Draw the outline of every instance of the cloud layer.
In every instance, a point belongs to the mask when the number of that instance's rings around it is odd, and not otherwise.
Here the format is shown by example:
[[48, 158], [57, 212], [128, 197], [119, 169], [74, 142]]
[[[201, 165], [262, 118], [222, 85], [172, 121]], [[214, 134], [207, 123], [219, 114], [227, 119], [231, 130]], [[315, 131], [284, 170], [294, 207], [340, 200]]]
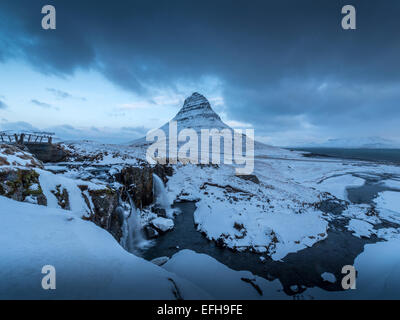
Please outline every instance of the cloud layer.
[[[315, 139], [319, 137], [328, 137], [376, 135], [400, 138], [398, 126], [393, 119], [400, 119], [400, 65], [400, 1], [388, 0], [384, 5], [377, 1], [352, 1], [357, 10], [357, 30], [345, 31], [341, 29], [341, 9], [348, 1], [287, 1], [225, 1], [95, 1], [52, 1], [57, 9], [57, 30], [49, 32], [40, 29], [40, 11], [43, 1], [1, 1], [0, 11], [0, 62], [12, 57], [18, 57], [27, 61], [37, 70], [46, 74], [65, 76], [73, 74], [77, 70], [97, 70], [118, 86], [151, 100], [155, 89], [177, 90], [177, 83], [194, 82], [211, 75], [222, 83], [222, 94], [226, 107], [224, 111], [230, 119], [254, 125], [258, 134], [262, 136], [274, 135], [277, 141], [290, 133], [301, 139]], [[71, 98], [67, 92], [49, 88], [59, 98]]]

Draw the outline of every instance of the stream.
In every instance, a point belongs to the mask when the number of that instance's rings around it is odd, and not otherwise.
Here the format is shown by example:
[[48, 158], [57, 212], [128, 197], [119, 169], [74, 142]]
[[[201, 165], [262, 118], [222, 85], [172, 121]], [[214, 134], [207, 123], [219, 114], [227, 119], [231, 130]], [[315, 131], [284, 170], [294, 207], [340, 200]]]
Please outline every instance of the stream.
[[174, 230], [159, 237], [152, 247], [142, 253], [143, 258], [150, 260], [163, 256], [171, 256], [183, 249], [188, 249], [211, 256], [220, 262], [235, 270], [248, 270], [261, 277], [271, 280], [278, 278], [281, 282], [286, 293], [290, 295], [303, 292], [308, 287], [318, 286], [326, 290], [341, 290], [340, 280], [333, 284], [322, 280], [320, 275], [324, 272], [332, 272], [339, 280], [342, 276], [340, 271], [345, 264], [353, 264], [355, 257], [363, 251], [364, 244], [377, 241], [369, 239], [360, 239], [355, 237], [348, 231], [338, 227], [331, 228], [326, 239], [317, 243], [312, 247], [287, 255], [282, 262], [273, 260], [265, 254], [263, 262], [260, 254], [248, 252], [237, 252], [227, 248], [218, 247], [215, 242], [209, 240], [195, 229], [193, 214], [195, 210], [195, 202], [181, 202], [173, 205], [181, 210], [181, 214], [176, 217]]
[[[143, 258], [150, 260], [163, 256], [170, 257], [182, 249], [188, 249], [209, 255], [234, 270], [248, 270], [254, 274], [269, 280], [279, 279], [283, 286], [284, 292], [289, 295], [301, 294], [307, 288], [316, 286], [329, 291], [337, 291], [342, 290], [340, 279], [344, 276], [341, 272], [343, 265], [353, 265], [356, 257], [363, 252], [365, 244], [377, 242], [381, 240], [375, 236], [368, 238], [359, 238], [354, 236], [345, 227], [348, 222], [349, 218], [339, 218], [330, 222], [330, 228], [326, 239], [315, 244], [311, 247], [297, 252], [288, 254], [282, 261], [274, 261], [269, 256], [250, 252], [239, 252], [217, 246], [215, 242], [209, 240], [201, 233], [196, 230], [193, 214], [196, 208], [195, 202], [180, 202], [174, 204], [174, 207], [180, 209], [181, 213], [175, 219], [175, 228], [155, 240], [153, 246], [142, 252]], [[347, 188], [349, 200], [355, 203], [366, 203], [371, 204], [379, 192], [389, 190], [400, 191], [392, 188], [386, 187], [380, 182], [393, 176], [361, 177], [366, 180], [364, 186]], [[329, 212], [339, 215], [344, 209], [340, 204], [330, 203], [327, 207]], [[324, 281], [320, 275], [325, 272], [331, 272], [338, 280], [334, 283]]]

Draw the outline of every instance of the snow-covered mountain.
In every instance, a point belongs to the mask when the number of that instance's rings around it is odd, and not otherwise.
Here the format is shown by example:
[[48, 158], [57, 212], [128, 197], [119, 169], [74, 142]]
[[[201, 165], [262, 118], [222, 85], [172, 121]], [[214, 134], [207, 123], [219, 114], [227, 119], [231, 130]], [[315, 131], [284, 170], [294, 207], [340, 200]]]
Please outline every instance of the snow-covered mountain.
[[182, 108], [172, 120], [173, 121], [177, 121], [179, 126], [196, 129], [196, 131], [202, 128], [213, 128], [221, 130], [221, 129], [230, 128], [229, 126], [224, 123], [216, 112], [212, 109], [210, 104], [208, 100], [202, 95], [196, 92], [186, 99]]
[[[216, 129], [220, 130], [225, 129], [229, 129], [233, 131], [233, 129], [223, 122], [217, 113], [212, 108], [206, 97], [199, 93], [195, 92], [190, 97], [186, 98], [182, 107], [176, 115], [171, 121], [177, 121], [177, 129], [178, 133], [185, 128], [190, 128], [199, 133], [201, 129]], [[145, 137], [133, 141], [129, 144], [136, 146], [149, 145]], [[169, 126], [170, 122], [168, 122], [159, 129], [163, 130], [167, 139], [169, 136]]]
[[400, 148], [400, 143], [387, 139], [379, 137], [368, 137], [364, 138], [353, 138], [355, 139], [348, 138], [344, 138], [330, 139], [325, 142], [321, 143], [313, 143], [301, 145], [300, 147], [311, 147], [334, 148], [366, 148], [375, 149], [396, 148]]

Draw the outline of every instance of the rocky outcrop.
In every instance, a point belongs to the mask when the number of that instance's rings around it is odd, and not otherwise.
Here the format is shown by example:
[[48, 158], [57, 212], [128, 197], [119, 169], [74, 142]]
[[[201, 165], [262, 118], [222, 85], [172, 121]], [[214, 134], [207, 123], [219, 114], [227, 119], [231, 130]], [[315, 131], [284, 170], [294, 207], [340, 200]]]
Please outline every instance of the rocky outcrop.
[[153, 192], [153, 173], [160, 177], [164, 182], [164, 183], [168, 180], [168, 176], [172, 176], [173, 172], [172, 166], [164, 165], [159, 165], [159, 164], [153, 167], [147, 166], [136, 167], [130, 166], [123, 168], [120, 172], [115, 175], [117, 181], [125, 186], [125, 190], [129, 193], [137, 208], [142, 208], [149, 205], [153, 203], [154, 199]]
[[26, 150], [27, 149], [23, 146], [20, 148], [14, 145], [0, 144], [0, 166], [21, 166], [29, 168], [43, 168], [43, 164], [36, 158]]
[[31, 153], [38, 159], [44, 162], [58, 162], [63, 161], [66, 159], [67, 155], [66, 151], [63, 149], [61, 145], [57, 144], [38, 144], [29, 143], [24, 145], [29, 151]]
[[257, 184], [260, 184], [260, 182], [257, 176], [253, 174], [248, 174], [250, 175], [235, 175], [239, 178], [244, 180], [253, 182]]
[[81, 190], [86, 203], [90, 211], [90, 216], [82, 218], [93, 222], [100, 227], [108, 231], [118, 240], [119, 242], [122, 236], [122, 224], [123, 222], [120, 218], [117, 208], [119, 204], [117, 191], [109, 188], [97, 190], [91, 190], [85, 185], [79, 186]]
[[24, 201], [35, 203], [41, 205], [47, 205], [47, 200], [40, 186], [39, 179], [39, 175], [36, 171], [27, 169], [11, 168], [7, 168], [0, 171], [0, 195], [5, 196], [14, 200], [23, 202]]
[[58, 204], [61, 208], [66, 210], [70, 210], [70, 206], [69, 197], [68, 191], [60, 185], [56, 185], [56, 190], [53, 190], [51, 191], [57, 199], [58, 203]]

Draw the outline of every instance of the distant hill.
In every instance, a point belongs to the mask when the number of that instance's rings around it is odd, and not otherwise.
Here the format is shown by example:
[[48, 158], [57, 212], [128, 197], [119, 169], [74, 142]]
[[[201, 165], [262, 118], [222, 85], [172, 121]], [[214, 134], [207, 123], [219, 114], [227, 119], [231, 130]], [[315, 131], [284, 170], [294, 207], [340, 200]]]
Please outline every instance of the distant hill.
[[391, 148], [395, 149], [400, 148], [400, 143], [388, 139], [377, 137], [367, 137], [365, 138], [346, 139], [342, 138], [334, 139], [330, 139], [325, 142], [321, 143], [312, 143], [299, 145], [295, 147], [320, 148], [354, 148], [377, 149], [391, 149]]

